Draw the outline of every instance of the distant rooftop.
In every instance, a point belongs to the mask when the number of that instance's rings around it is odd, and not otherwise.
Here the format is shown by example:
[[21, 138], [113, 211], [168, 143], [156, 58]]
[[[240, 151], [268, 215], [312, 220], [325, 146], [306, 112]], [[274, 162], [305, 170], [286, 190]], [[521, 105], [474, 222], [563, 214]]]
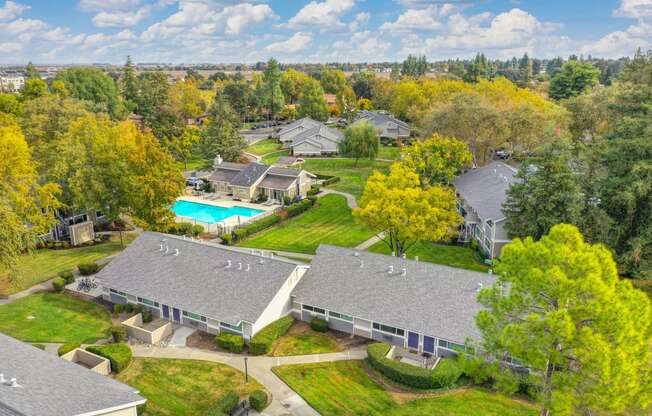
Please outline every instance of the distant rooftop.
[[457, 193], [471, 206], [482, 219], [487, 220], [499, 220], [505, 217], [502, 211], [502, 206], [507, 198], [507, 192], [509, 188], [515, 181], [516, 169], [502, 162], [495, 161], [483, 167], [472, 169], [465, 173], [455, 178], [453, 183]]

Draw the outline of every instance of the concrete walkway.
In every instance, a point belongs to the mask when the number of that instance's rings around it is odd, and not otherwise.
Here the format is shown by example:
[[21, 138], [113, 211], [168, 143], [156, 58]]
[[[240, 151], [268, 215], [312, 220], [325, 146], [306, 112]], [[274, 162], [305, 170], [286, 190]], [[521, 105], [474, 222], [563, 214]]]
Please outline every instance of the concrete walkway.
[[[272, 372], [272, 367], [281, 365], [326, 362], [356, 359], [365, 359], [367, 349], [361, 348], [342, 352], [299, 356], [277, 357], [256, 356], [248, 357], [247, 363], [248, 369], [248, 374], [264, 385], [272, 395], [272, 401], [262, 414], [272, 416], [290, 415], [303, 416], [315, 416], [319, 414]], [[225, 364], [245, 372], [244, 356], [240, 355], [221, 352], [209, 351], [192, 348], [177, 348], [149, 347], [141, 345], [131, 346], [135, 357], [190, 359], [209, 361]]]
[[358, 204], [356, 198], [351, 194], [326, 188], [322, 188], [320, 193], [319, 195], [320, 197], [329, 194], [333, 194], [340, 195], [345, 197], [347, 201], [347, 205], [352, 209], [354, 208], [358, 208]]
[[360, 250], [366, 250], [373, 245], [378, 242], [384, 237], [386, 233], [384, 232], [379, 233], [381, 234], [376, 235], [365, 241], [356, 246], [355, 249]]
[[175, 323], [173, 334], [168, 344], [171, 347], [185, 347], [186, 343], [188, 337], [193, 334], [196, 330], [193, 328], [177, 325]]
[[19, 292], [9, 295], [5, 298], [0, 298], [0, 305], [3, 305], [11, 303], [18, 299], [28, 296], [37, 292], [44, 291], [52, 290], [52, 282], [53, 278], [37, 284], [29, 288]]

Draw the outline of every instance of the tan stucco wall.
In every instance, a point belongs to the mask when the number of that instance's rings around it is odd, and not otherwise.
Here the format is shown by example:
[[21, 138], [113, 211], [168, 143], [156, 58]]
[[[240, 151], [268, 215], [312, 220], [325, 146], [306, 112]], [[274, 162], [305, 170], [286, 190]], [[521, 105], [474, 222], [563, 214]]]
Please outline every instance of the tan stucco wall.
[[105, 376], [111, 374], [110, 360], [87, 351], [80, 348], [77, 348], [65, 354], [61, 358], [74, 363], [81, 363], [90, 368], [90, 370]]
[[232, 187], [233, 194], [234, 198], [238, 198], [244, 200], [251, 200], [253, 197], [253, 192], [255, 188], [253, 187], [248, 188], [242, 187]]
[[152, 332], [140, 327], [143, 323], [141, 313], [140, 313], [120, 323], [127, 328], [128, 336], [139, 340], [147, 344], [156, 344], [173, 333], [172, 324], [169, 322], [156, 329]]
[[95, 238], [94, 230], [92, 221], [86, 221], [81, 223], [72, 225], [69, 228], [70, 232], [71, 244], [74, 246], [82, 244], [86, 242], [91, 241]]

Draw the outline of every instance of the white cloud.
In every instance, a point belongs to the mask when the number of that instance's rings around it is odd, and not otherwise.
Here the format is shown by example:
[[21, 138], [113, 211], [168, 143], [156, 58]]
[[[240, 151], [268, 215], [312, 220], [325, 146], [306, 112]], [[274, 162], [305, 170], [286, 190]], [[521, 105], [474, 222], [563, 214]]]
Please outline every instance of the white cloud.
[[349, 11], [355, 4], [354, 0], [327, 0], [323, 2], [318, 2], [313, 0], [305, 6], [294, 16], [288, 21], [287, 26], [291, 28], [308, 27], [314, 27], [315, 26], [328, 29], [332, 29], [344, 26], [340, 20], [340, 16], [345, 12]]
[[351, 62], [356, 62], [371, 61], [375, 62], [382, 61], [387, 59], [386, 54], [391, 47], [390, 43], [382, 40], [375, 34], [370, 31], [361, 31], [353, 34], [345, 40], [340, 40], [333, 43], [322, 56], [326, 58], [330, 61]]
[[83, 10], [92, 12], [113, 11], [124, 11], [131, 10], [140, 5], [141, 0], [81, 0], [79, 3], [79, 7]]
[[311, 44], [312, 40], [312, 34], [303, 32], [297, 32], [291, 37], [283, 41], [275, 42], [270, 44], [265, 47], [265, 51], [276, 53], [282, 53], [293, 54], [305, 50], [307, 46]]
[[620, 7], [614, 11], [614, 15], [622, 17], [639, 18], [652, 17], [652, 0], [621, 0]]
[[11, 20], [19, 16], [25, 11], [30, 9], [30, 6], [20, 4], [13, 1], [6, 1], [4, 6], [0, 8], [0, 21], [4, 21]]
[[425, 30], [425, 31], [438, 29], [441, 25], [438, 19], [443, 16], [450, 13], [452, 9], [448, 7], [442, 10], [442, 8], [435, 6], [430, 6], [424, 9], [408, 9], [399, 16], [396, 21], [383, 23], [380, 28], [381, 31], [402, 32], [407, 32]]
[[134, 26], [144, 19], [149, 16], [150, 11], [150, 7], [144, 7], [132, 12], [111, 12], [103, 11], [96, 14], [92, 19], [95, 26], [100, 27], [129, 27]]
[[7, 53], [14, 53], [22, 50], [22, 46], [20, 43], [14, 42], [6, 42], [4, 43], [0, 43], [0, 50]]
[[0, 23], [0, 33], [6, 33], [10, 35], [16, 35], [27, 32], [34, 32], [34, 33], [47, 27], [46, 23], [40, 20], [34, 19], [23, 19], [21, 18], [8, 23]]
[[370, 18], [370, 13], [368, 12], [358, 12], [355, 17], [354, 20], [349, 23], [349, 29], [351, 32], [355, 32], [359, 30], [362, 26], [366, 25]]

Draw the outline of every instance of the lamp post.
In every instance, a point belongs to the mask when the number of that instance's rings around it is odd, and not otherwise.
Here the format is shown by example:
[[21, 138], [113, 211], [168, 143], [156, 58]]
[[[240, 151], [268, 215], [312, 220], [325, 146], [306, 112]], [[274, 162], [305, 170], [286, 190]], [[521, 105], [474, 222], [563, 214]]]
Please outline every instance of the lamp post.
[[247, 363], [248, 357], [245, 356], [244, 358], [245, 370], [245, 382], [248, 383], [248, 368]]

